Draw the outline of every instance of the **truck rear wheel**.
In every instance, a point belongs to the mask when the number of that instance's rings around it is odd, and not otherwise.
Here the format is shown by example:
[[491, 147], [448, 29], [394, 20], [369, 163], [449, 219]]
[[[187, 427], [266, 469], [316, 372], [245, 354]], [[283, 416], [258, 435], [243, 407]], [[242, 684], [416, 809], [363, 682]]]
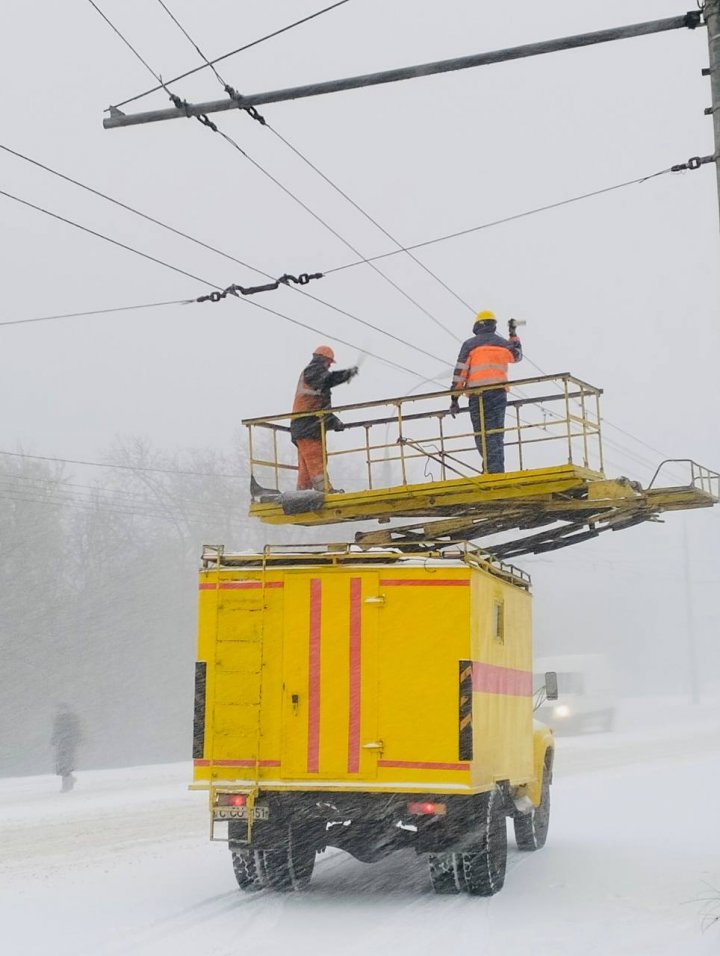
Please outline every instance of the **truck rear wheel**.
[[549, 828], [550, 810], [550, 782], [551, 770], [546, 764], [544, 768], [540, 803], [529, 812], [514, 818], [514, 828], [516, 843], [519, 850], [524, 851], [534, 851], [543, 847], [546, 841]]
[[484, 807], [485, 815], [477, 847], [459, 854], [466, 889], [471, 895], [488, 896], [494, 895], [503, 887], [507, 860], [507, 837], [505, 803], [502, 793], [496, 789], [489, 794]]
[[255, 854], [252, 850], [243, 848], [231, 851], [233, 869], [239, 888], [248, 891], [257, 890], [262, 888], [262, 883], [257, 867]]
[[429, 873], [432, 886], [435, 893], [441, 895], [457, 894], [465, 889], [464, 879], [460, 855], [456, 853], [445, 853], [441, 854], [430, 854], [428, 857]]
[[301, 890], [309, 884], [313, 872], [316, 852], [314, 842], [305, 838], [301, 830], [291, 825], [288, 829], [285, 845], [281, 847], [257, 851], [257, 859], [259, 866], [259, 877], [262, 884], [269, 888], [285, 892]]

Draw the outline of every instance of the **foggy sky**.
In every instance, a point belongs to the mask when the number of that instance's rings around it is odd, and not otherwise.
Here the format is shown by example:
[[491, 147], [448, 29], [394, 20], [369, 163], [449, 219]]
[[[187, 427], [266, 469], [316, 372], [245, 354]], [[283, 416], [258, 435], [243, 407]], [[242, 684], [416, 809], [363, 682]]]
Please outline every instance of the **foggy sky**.
[[[707, 63], [706, 30], [672, 33], [262, 109], [275, 127], [402, 242], [416, 242], [651, 173], [713, 150], [709, 82], [699, 74]], [[567, 371], [604, 388], [607, 473], [648, 481], [661, 457], [686, 458], [720, 468], [717, 373], [720, 248], [714, 169], [709, 165], [696, 172], [666, 176], [584, 202], [430, 247], [418, 255], [472, 306], [526, 319], [524, 373]], [[341, 366], [366, 349], [406, 366], [407, 374], [370, 358], [341, 400], [360, 401], [410, 390], [423, 377], [446, 376], [472, 323], [472, 314], [404, 256], [396, 256], [381, 266], [452, 331], [447, 335], [364, 265], [324, 278], [311, 291], [439, 356], [436, 363], [284, 288], [257, 301], [322, 331], [307, 332], [240, 300], [0, 328], [1, 449], [97, 460], [117, 436], [143, 436], [159, 447], [230, 447], [243, 417], [287, 411], [299, 369], [316, 345], [337, 335], [354, 346], [336, 346]], [[0, 59], [4, 119], [0, 141], [273, 274], [330, 269], [356, 256], [216, 135], [193, 120], [104, 131], [103, 108], [156, 84], [85, 0], [63, 3], [5, 0]], [[455, 0], [354, 0], [336, 11], [218, 65], [223, 76], [240, 91], [258, 91], [449, 57], [678, 14], [690, 5], [658, 0], [492, 4]], [[717, 514], [698, 512], [525, 563], [535, 577], [538, 633], [544, 647], [574, 642], [628, 649], [639, 673], [658, 639], [665, 673], [681, 672], [687, 626], [681, 527], [687, 521], [695, 613], [707, 681], [720, 663], [714, 641], [720, 624], [714, 587], [720, 568]], [[194, 297], [209, 288], [2, 198], [3, 320]], [[2, 188], [222, 286], [257, 282], [260, 276], [176, 237], [0, 151]], [[389, 251], [393, 245], [245, 113], [214, 117], [251, 155], [366, 255]], [[172, 0], [171, 8], [206, 54], [213, 57], [321, 7], [321, 0], [255, 0], [248, 2]], [[167, 78], [200, 63], [196, 53], [158, 5], [137, 0], [99, 0], [100, 5], [154, 68]], [[174, 88], [193, 101], [224, 95], [207, 69]], [[128, 105], [127, 111], [163, 107], [164, 93]]]

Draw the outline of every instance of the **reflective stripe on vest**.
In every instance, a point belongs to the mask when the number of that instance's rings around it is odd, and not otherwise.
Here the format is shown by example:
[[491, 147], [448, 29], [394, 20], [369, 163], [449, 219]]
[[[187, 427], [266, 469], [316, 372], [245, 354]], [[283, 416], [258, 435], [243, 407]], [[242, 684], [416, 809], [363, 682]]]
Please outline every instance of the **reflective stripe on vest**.
[[507, 382], [507, 365], [496, 363], [483, 363], [471, 366], [468, 378], [468, 384], [475, 382], [482, 384], [499, 383]]
[[301, 373], [297, 385], [292, 412], [316, 411], [321, 409], [323, 403], [322, 390], [312, 388], [306, 384], [304, 377], [304, 373]]

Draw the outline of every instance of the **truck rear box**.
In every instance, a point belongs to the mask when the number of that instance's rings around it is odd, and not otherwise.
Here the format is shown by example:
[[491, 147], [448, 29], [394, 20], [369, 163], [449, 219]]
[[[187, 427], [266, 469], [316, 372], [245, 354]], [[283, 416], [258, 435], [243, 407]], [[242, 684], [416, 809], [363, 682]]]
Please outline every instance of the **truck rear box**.
[[[221, 549], [206, 549], [200, 577], [200, 630], [195, 692], [194, 787], [209, 791], [212, 838], [228, 839], [237, 881], [242, 888], [301, 888], [311, 877], [316, 852], [334, 845], [369, 863], [405, 846], [428, 855], [431, 881], [437, 892], [495, 893], [503, 885], [506, 850], [506, 816], [514, 817], [519, 847], [537, 850], [546, 840], [553, 747], [549, 730], [533, 724], [530, 585], [528, 576], [469, 551], [421, 558], [396, 553], [327, 548], [255, 555], [224, 555]], [[227, 836], [215, 834], [227, 823]]]

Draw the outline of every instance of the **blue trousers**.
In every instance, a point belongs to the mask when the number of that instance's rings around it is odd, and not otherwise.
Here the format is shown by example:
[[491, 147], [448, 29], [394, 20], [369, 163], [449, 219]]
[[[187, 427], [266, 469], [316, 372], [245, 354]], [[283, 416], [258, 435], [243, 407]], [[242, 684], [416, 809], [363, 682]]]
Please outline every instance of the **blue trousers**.
[[[469, 410], [478, 450], [484, 461], [484, 473], [501, 473], [505, 471], [504, 462], [504, 427], [507, 398], [506, 390], [502, 387], [469, 397]], [[494, 434], [486, 434], [495, 429], [501, 429]], [[482, 402], [482, 423], [480, 408]]]

